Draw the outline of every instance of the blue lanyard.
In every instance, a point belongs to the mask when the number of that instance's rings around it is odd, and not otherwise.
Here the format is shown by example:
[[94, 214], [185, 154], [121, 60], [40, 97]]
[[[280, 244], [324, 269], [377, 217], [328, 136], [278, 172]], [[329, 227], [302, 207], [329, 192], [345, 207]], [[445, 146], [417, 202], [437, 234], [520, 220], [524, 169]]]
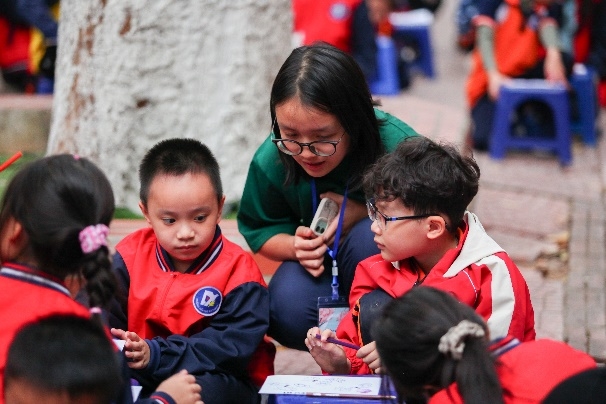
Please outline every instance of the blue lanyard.
[[[335, 235], [333, 246], [332, 248], [328, 247], [327, 251], [332, 260], [332, 277], [333, 277], [331, 286], [332, 288], [332, 299], [337, 301], [339, 297], [338, 290], [338, 275], [337, 254], [342, 227], [347, 199], [348, 186], [347, 184], [344, 192], [343, 201], [340, 210], [339, 218]], [[318, 199], [315, 181], [312, 177], [310, 182], [312, 198], [312, 208], [314, 213], [316, 211], [318, 204]]]

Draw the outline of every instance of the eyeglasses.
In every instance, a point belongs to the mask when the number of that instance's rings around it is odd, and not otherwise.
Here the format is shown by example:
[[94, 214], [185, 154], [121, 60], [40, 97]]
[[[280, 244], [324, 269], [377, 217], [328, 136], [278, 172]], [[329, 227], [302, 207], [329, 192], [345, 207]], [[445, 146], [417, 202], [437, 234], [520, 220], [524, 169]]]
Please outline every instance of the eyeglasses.
[[[339, 139], [335, 141], [323, 140], [315, 141], [307, 143], [301, 143], [295, 140], [283, 139], [270, 139], [282, 153], [293, 156], [300, 155], [303, 151], [303, 147], [308, 147], [311, 152], [317, 156], [326, 157], [333, 155], [336, 151], [337, 146], [344, 136], [345, 132], [344, 131]], [[274, 128], [276, 124], [276, 119], [272, 125], [271, 132], [274, 133]]]
[[387, 222], [402, 220], [413, 219], [419, 219], [439, 215], [435, 213], [424, 214], [420, 215], [403, 216], [397, 217], [391, 217], [384, 214], [377, 209], [374, 198], [373, 198], [366, 201], [368, 213], [369, 218], [374, 222], [376, 222], [381, 230], [386, 230]]

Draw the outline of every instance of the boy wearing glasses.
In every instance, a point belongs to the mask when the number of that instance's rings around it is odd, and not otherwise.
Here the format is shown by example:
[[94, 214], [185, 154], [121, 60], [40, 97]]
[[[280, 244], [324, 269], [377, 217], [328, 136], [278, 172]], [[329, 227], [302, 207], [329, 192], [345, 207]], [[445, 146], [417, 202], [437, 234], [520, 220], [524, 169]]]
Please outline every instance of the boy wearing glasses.
[[487, 322], [492, 340], [509, 335], [523, 341], [533, 340], [536, 335], [534, 328], [534, 315], [527, 284], [519, 270], [507, 254], [484, 230], [477, 217], [466, 209], [478, 190], [480, 170], [473, 158], [461, 155], [453, 146], [438, 144], [424, 137], [415, 137], [401, 142], [393, 153], [384, 156], [364, 174], [364, 190], [369, 199], [367, 205], [375, 241], [381, 253], [362, 261], [357, 268], [349, 299], [351, 315], [347, 315], [336, 330], [336, 337], [361, 346], [358, 351], [326, 342], [326, 338], [335, 336], [333, 331], [325, 330], [317, 340], [318, 328], [310, 329], [305, 342], [317, 363], [326, 373], [361, 374], [380, 372], [381, 365], [370, 330], [372, 322], [386, 301], [401, 295], [417, 285], [431, 286], [449, 292], [461, 302], [473, 307]]

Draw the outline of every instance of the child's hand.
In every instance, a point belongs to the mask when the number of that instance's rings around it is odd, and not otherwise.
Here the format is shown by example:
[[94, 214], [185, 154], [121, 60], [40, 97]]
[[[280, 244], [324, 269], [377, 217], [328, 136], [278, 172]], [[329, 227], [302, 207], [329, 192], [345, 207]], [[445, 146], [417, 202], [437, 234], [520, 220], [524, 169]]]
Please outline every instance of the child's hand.
[[374, 373], [379, 374], [381, 373], [381, 362], [377, 351], [375, 342], [374, 341], [361, 347], [358, 351], [356, 355], [359, 358], [363, 360], [363, 362], [367, 364]]
[[201, 393], [201, 387], [197, 384], [193, 375], [188, 374], [187, 370], [181, 370], [180, 372], [170, 377], [161, 383], [155, 391], [167, 393], [174, 399], [177, 404], [204, 404], [201, 398], [200, 391]]
[[[313, 327], [308, 332], [305, 340], [305, 344], [308, 348], [310, 353], [316, 362], [321, 368], [324, 371], [331, 374], [349, 374], [350, 370], [350, 364], [343, 348], [335, 344], [326, 341], [327, 338], [331, 337], [335, 338], [336, 336], [334, 332], [330, 330], [325, 330], [321, 332], [318, 327]], [[317, 334], [321, 335], [320, 339], [315, 338]]]
[[502, 74], [496, 70], [488, 72], [488, 87], [487, 91], [489, 96], [491, 100], [497, 100], [500, 92], [500, 87], [512, 79], [507, 76]]
[[546, 54], [544, 65], [544, 72], [545, 78], [549, 81], [558, 83], [567, 84], [566, 74], [564, 65], [562, 61], [561, 56], [559, 49], [555, 48], [548, 48]]
[[294, 246], [296, 258], [299, 262], [312, 276], [317, 277], [323, 273], [324, 269], [323, 263], [325, 254], [327, 247], [324, 241], [323, 237], [316, 236], [309, 227], [301, 226], [297, 228], [294, 239]]
[[139, 337], [136, 333], [119, 329], [111, 328], [111, 334], [115, 337], [125, 341], [123, 352], [128, 362], [128, 366], [133, 369], [143, 369], [148, 365], [150, 358], [150, 350], [147, 342]]

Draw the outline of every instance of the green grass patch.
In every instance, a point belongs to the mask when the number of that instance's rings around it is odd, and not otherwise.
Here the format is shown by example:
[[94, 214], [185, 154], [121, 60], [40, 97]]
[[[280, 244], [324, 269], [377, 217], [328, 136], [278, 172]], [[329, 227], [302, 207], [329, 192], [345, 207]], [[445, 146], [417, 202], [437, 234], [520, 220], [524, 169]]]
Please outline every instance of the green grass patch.
[[125, 207], [116, 207], [114, 214], [114, 219], [143, 219], [143, 217], [140, 213], [134, 212], [131, 210]]
[[[0, 198], [2, 198], [5, 192], [6, 188], [15, 174], [22, 168], [29, 163], [44, 156], [43, 155], [34, 153], [24, 153], [22, 157], [17, 160], [7, 168], [4, 171], [0, 172]], [[0, 163], [2, 163], [9, 159], [13, 155], [0, 154]]]

